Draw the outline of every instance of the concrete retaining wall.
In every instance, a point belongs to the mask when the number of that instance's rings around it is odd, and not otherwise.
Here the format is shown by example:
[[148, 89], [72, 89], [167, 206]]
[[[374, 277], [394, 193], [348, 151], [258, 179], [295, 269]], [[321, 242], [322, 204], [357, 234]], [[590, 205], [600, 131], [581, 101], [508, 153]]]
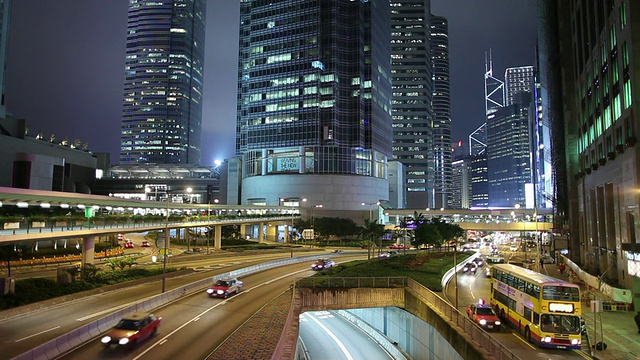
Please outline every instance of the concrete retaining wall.
[[300, 302], [298, 309], [298, 313], [312, 310], [327, 310], [348, 309], [368, 307], [395, 306], [401, 307], [405, 304], [404, 297], [404, 288], [333, 288], [329, 289], [319, 288], [298, 288]]

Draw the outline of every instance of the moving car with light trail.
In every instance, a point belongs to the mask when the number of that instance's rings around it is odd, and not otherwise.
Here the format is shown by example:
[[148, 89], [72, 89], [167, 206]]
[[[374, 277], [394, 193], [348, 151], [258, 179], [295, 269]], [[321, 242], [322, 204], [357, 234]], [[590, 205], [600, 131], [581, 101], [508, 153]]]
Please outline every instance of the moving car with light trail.
[[314, 270], [322, 270], [330, 268], [334, 266], [335, 266], [335, 262], [333, 260], [329, 259], [319, 259], [310, 266]]
[[227, 298], [232, 295], [240, 292], [243, 285], [243, 282], [235, 278], [218, 279], [212, 287], [206, 290], [207, 294], [211, 297], [218, 297]]
[[121, 346], [125, 346], [129, 348], [135, 347], [139, 342], [152, 336], [157, 333], [158, 328], [162, 318], [154, 316], [153, 314], [140, 312], [131, 314], [122, 318], [114, 328], [109, 331], [106, 335], [101, 338], [101, 342], [108, 348], [112, 345]]

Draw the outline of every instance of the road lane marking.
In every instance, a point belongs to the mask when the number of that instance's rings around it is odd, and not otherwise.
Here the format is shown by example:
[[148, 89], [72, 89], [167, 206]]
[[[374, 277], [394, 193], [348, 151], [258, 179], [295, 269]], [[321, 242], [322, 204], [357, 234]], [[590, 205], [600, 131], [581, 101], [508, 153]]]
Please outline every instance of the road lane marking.
[[102, 315], [106, 313], [110, 313], [115, 312], [123, 308], [139, 303], [139, 301], [135, 301], [137, 302], [133, 302], [108, 309], [104, 310], [84, 316], [84, 317], [77, 318], [76, 321], [81, 322], [98, 316]]
[[586, 354], [581, 350], [576, 350], [574, 349], [573, 351], [582, 357], [588, 360], [592, 359], [592, 357]]
[[337, 337], [334, 333], [333, 333], [317, 319], [312, 315], [308, 314], [306, 315], [319, 326], [335, 341], [342, 351], [347, 358], [349, 360], [353, 360], [353, 358], [345, 346]]
[[[163, 344], [168, 341], [168, 338], [177, 332], [191, 323], [200, 318], [207, 313], [212, 310], [227, 303], [230, 300], [234, 298], [232, 297], [220, 302], [205, 310], [171, 332], [154, 344], [151, 345], [147, 348], [144, 351], [131, 360], [137, 360], [157, 346]], [[274, 280], [279, 280], [299, 273], [308, 271], [308, 269], [301, 270], [286, 274], [279, 277]], [[251, 288], [254, 289], [266, 285], [266, 283], [262, 283]], [[241, 291], [237, 296], [249, 291], [250, 289], [245, 291]]]
[[20, 339], [15, 340], [16, 343], [22, 341], [39, 335], [59, 328], [62, 326], [57, 326], [52, 328], [33, 334], [28, 336]]
[[515, 333], [511, 333], [511, 334], [523, 343], [531, 348], [531, 349], [535, 350], [536, 348], [527, 341]]

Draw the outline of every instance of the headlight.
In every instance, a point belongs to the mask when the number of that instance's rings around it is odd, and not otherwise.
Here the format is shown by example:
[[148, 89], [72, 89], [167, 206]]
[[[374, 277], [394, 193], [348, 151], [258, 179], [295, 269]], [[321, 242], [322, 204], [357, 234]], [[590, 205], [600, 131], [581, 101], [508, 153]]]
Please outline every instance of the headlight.
[[101, 340], [101, 341], [103, 344], [107, 344], [110, 343], [111, 339], [112, 338], [108, 336], [104, 336]]
[[493, 323], [497, 326], [500, 326], [501, 324], [501, 322], [499, 321], [495, 321], [495, 323]]
[[125, 345], [129, 342], [129, 338], [124, 338], [120, 339], [118, 343], [120, 344], [118, 345]]
[[208, 289], [205, 291], [209, 294], [211, 294], [215, 291], [212, 289]]
[[572, 345], [578, 345], [582, 342], [578, 339], [572, 339], [571, 342]]
[[543, 342], [550, 343], [551, 341], [551, 337], [549, 336], [547, 336], [542, 339]]
[[479, 322], [480, 325], [485, 325], [486, 324], [486, 320], [485, 319], [481, 319]]
[[221, 290], [217, 290], [217, 294], [221, 295], [225, 293], [225, 291]]

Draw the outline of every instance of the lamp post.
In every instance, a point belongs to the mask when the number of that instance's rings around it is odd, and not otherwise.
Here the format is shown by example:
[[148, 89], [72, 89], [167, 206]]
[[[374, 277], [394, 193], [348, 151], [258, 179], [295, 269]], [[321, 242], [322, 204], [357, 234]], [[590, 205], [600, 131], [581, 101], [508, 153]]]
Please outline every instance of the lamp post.
[[458, 280], [457, 259], [457, 240], [458, 242], [457, 238], [454, 243], [454, 255], [453, 253], [454, 261], [454, 271], [455, 285], [456, 283], [455, 290], [455, 308], [458, 309]]
[[[167, 188], [166, 206], [165, 229], [165, 236], [163, 250], [163, 261], [162, 284], [162, 293], [164, 293], [166, 289], [166, 272], [168, 252], [168, 245], [170, 240], [169, 227], [169, 206], [171, 191]], [[192, 188], [189, 187], [184, 190], [188, 193], [192, 193]]]
[[362, 202], [361, 205], [364, 206], [368, 205], [369, 207], [369, 222], [373, 221], [372, 220], [372, 205], [376, 205], [378, 206], [381, 204], [380, 201], [378, 201], [376, 202], [368, 203]]

